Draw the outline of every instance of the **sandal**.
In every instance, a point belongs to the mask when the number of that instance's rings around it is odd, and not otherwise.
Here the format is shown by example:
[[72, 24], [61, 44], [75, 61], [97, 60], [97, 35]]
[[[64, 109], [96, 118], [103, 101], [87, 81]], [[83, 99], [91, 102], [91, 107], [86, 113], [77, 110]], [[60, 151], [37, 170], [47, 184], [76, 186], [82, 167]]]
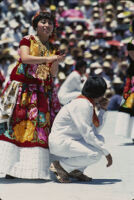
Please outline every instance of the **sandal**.
[[69, 175], [71, 178], [75, 178], [80, 181], [92, 181], [92, 178], [87, 176], [88, 175], [83, 174], [80, 170], [75, 170], [71, 172], [70, 171]]
[[50, 169], [50, 171], [54, 172], [54, 173], [56, 176], [57, 180], [61, 183], [71, 183], [71, 181], [69, 179], [68, 173], [62, 168], [59, 162], [60, 161], [55, 161], [53, 162], [52, 162], [49, 169]]

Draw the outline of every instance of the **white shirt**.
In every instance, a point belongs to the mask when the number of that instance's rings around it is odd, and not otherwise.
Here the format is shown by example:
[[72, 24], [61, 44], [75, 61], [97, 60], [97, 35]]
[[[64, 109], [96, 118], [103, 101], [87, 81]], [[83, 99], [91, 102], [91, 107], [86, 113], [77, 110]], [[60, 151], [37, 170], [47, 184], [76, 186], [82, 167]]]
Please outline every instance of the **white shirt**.
[[74, 99], [81, 94], [81, 91], [84, 84], [84, 83], [85, 82], [81, 83], [81, 76], [77, 71], [73, 71], [73, 73], [72, 71], [61, 86], [58, 93], [58, 97], [61, 104], [64, 105], [68, 103], [73, 99]]
[[[78, 141], [82, 139], [84, 139], [86, 143], [91, 145], [98, 151], [102, 152], [103, 155], [108, 155], [109, 153], [105, 147], [104, 140], [103, 136], [99, 135], [97, 129], [94, 125], [92, 121], [93, 111], [93, 105], [86, 99], [78, 98], [74, 100], [73, 100], [68, 104], [63, 107], [57, 115], [54, 121], [49, 138], [49, 143], [50, 151], [52, 154], [56, 154], [55, 151], [57, 151], [57, 148], [64, 144], [66, 149], [68, 147], [65, 145], [70, 143], [68, 142], [74, 140]], [[99, 119], [100, 125], [102, 125], [103, 119], [104, 110], [100, 110], [98, 117]]]

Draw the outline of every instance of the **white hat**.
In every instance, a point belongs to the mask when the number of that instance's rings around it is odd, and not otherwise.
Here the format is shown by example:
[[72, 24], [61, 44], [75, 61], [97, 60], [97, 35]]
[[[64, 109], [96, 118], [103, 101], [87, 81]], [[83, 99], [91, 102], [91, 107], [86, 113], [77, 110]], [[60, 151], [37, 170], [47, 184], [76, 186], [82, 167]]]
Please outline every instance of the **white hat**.
[[100, 74], [104, 71], [103, 70], [102, 68], [97, 68], [99, 69], [95, 69], [94, 72], [96, 75]]
[[108, 60], [112, 60], [113, 56], [112, 58], [112, 55], [109, 55], [109, 54], [105, 56], [105, 59]]
[[102, 66], [98, 63], [100, 62], [95, 62], [91, 64], [90, 67], [91, 68], [100, 68]]
[[110, 63], [106, 61], [103, 63], [103, 67], [110, 68]]
[[99, 45], [95, 44], [97, 45], [93, 45], [89, 48], [94, 51], [95, 50], [99, 49]]
[[105, 10], [112, 10], [113, 9], [113, 5], [112, 4], [108, 4], [105, 8]]
[[76, 38], [75, 34], [71, 34], [69, 37], [69, 39], [76, 39]]
[[119, 78], [121, 77], [115, 77], [113, 81], [112, 82], [112, 83], [117, 84], [123, 84], [123, 81]]
[[78, 31], [83, 30], [83, 29], [82, 25], [77, 25], [76, 27], [76, 31]]
[[89, 51], [85, 51], [84, 54], [84, 58], [91, 58], [92, 56], [92, 55]]
[[19, 26], [19, 24], [16, 20], [12, 19], [14, 20], [9, 21], [9, 24], [11, 28], [15, 28]]
[[84, 45], [85, 47], [85, 42], [86, 41], [82, 40], [78, 42], [77, 46], [80, 47]]
[[64, 1], [59, 1], [58, 6], [62, 7], [66, 6], [65, 5]]
[[65, 30], [67, 34], [68, 33], [72, 33], [73, 31], [71, 27], [70, 26], [66, 26]]
[[91, 4], [90, 0], [84, 0], [83, 3], [85, 5], [91, 5]]
[[61, 80], [65, 80], [66, 78], [65, 74], [63, 72], [59, 72], [58, 74], [58, 78]]
[[74, 61], [72, 57], [71, 56], [67, 56], [64, 61], [65, 64], [69, 65], [73, 65], [74, 63]]

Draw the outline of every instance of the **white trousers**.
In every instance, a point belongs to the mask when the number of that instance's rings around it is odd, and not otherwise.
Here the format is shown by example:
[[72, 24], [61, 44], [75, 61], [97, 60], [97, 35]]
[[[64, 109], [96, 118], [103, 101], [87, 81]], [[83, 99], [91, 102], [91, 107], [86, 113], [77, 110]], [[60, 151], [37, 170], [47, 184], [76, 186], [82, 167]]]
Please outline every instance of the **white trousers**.
[[[79, 170], [83, 172], [88, 166], [97, 162], [101, 159], [102, 154], [103, 153], [98, 150], [98, 151], [92, 146], [88, 144], [83, 140], [79, 141], [74, 141], [72, 140], [70, 144], [66, 155], [66, 151], [64, 152], [64, 156], [66, 157], [59, 158], [59, 161], [62, 167], [69, 173], [74, 170]], [[63, 153], [63, 149], [61, 148], [62, 149], [62, 153]]]
[[115, 129], [115, 134], [120, 135], [127, 138], [131, 138], [134, 139], [134, 117], [131, 117], [129, 113], [119, 112], [118, 111], [117, 118]]

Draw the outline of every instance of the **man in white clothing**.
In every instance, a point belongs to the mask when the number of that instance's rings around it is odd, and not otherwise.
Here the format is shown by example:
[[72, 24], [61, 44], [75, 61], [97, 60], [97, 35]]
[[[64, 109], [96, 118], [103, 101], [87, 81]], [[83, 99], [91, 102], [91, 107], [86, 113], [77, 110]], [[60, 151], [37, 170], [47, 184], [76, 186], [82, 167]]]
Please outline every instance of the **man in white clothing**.
[[85, 61], [81, 60], [76, 63], [75, 70], [72, 72], [70, 74], [66, 79], [62, 85], [61, 86], [58, 93], [58, 97], [61, 104], [64, 105], [68, 103], [73, 99], [75, 99], [79, 94], [80, 96], [81, 92], [84, 82], [85, 82], [83, 78], [82, 80], [82, 76], [85, 74], [86, 70], [86, 65], [87, 65]]
[[[107, 158], [107, 168], [112, 164], [112, 157], [106, 148], [104, 142], [104, 137], [98, 134], [98, 128], [102, 125], [103, 119], [103, 115], [107, 107], [108, 100], [103, 96], [107, 88], [105, 80], [101, 77], [92, 76], [94, 77], [89, 77], [87, 81], [86, 81], [82, 90], [82, 94], [63, 107], [57, 115], [54, 121], [49, 139], [49, 143], [50, 153], [59, 156], [59, 161], [55, 161], [51, 163], [50, 170], [54, 172], [59, 182], [64, 183], [70, 183], [70, 178], [75, 178], [81, 181], [91, 181], [91, 178], [83, 174], [84, 169], [90, 165], [100, 160], [103, 155]], [[95, 108], [96, 105], [100, 107], [100, 110], [98, 116], [96, 115]]]

